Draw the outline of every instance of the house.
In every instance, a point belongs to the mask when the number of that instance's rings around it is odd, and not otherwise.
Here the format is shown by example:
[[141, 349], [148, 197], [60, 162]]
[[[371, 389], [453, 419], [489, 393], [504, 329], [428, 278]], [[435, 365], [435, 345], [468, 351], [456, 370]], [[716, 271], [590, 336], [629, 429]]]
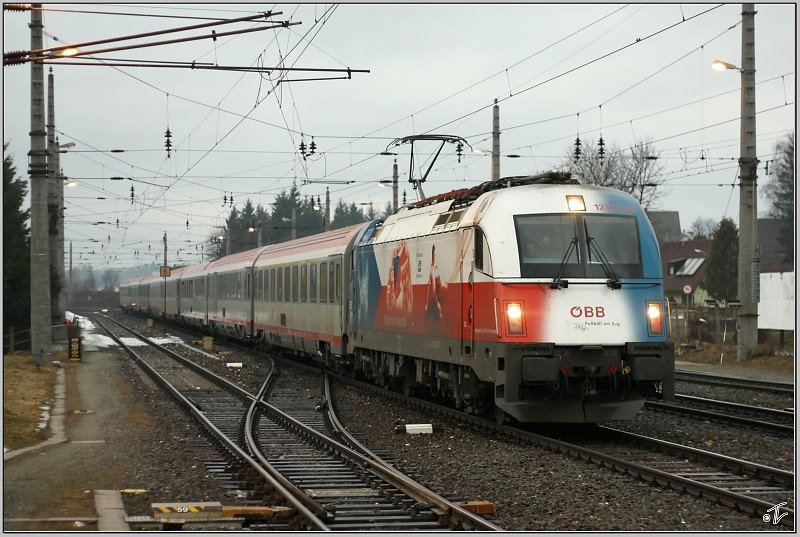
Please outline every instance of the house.
[[782, 232], [783, 221], [775, 218], [759, 218], [757, 222], [758, 230], [758, 245], [760, 261], [760, 273], [787, 272], [794, 272], [794, 267], [792, 258], [788, 255], [780, 241], [780, 237]]
[[665, 297], [681, 306], [685, 306], [688, 302], [690, 308], [699, 308], [704, 306], [704, 302], [708, 297], [708, 293], [700, 287], [700, 283], [705, 275], [707, 264], [707, 256], [713, 241], [705, 239], [665, 242], [660, 245]]

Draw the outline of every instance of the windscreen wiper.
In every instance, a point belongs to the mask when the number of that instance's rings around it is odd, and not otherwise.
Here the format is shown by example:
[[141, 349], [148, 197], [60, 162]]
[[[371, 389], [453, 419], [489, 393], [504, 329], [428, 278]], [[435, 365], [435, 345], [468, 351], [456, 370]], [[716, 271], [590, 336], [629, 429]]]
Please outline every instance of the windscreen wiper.
[[567, 260], [570, 256], [573, 249], [577, 249], [577, 239], [574, 235], [563, 257], [560, 265], [556, 275], [549, 287], [552, 289], [568, 288], [568, 280], [562, 280], [561, 277], [563, 271]]
[[608, 278], [607, 285], [612, 289], [620, 289], [622, 286], [620, 279], [614, 271], [611, 265], [600, 248], [595, 238], [587, 235], [588, 237], [588, 246], [591, 254], [593, 246], [597, 257], [600, 261], [603, 269]]

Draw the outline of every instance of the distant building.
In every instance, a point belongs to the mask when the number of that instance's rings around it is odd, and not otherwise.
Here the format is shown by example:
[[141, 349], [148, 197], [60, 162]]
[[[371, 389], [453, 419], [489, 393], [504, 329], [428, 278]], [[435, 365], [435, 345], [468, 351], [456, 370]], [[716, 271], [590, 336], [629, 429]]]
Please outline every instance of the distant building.
[[760, 272], [764, 273], [781, 272], [794, 272], [793, 260], [785, 250], [779, 240], [782, 231], [783, 221], [775, 218], [759, 218], [757, 223], [758, 227], [758, 243], [760, 262]]
[[669, 242], [680, 241], [683, 236], [681, 229], [679, 212], [675, 211], [647, 211], [646, 213], [656, 234], [657, 240], [659, 245]]

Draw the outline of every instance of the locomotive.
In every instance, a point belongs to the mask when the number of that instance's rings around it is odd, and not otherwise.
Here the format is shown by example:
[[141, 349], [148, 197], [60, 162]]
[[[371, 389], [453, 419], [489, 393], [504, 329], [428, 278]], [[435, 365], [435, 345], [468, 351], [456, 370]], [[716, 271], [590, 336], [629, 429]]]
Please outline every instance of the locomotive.
[[172, 320], [291, 354], [310, 355], [330, 369], [405, 392], [444, 397], [466, 412], [493, 415], [498, 421], [587, 423], [632, 419], [648, 398], [674, 398], [674, 347], [668, 340], [668, 303], [664, 300], [660, 253], [652, 227], [642, 208], [632, 196], [615, 189], [580, 184], [564, 173], [550, 172], [537, 175], [510, 177], [435, 196], [407, 205], [389, 217], [230, 255], [214, 261], [174, 270], [167, 279], [155, 275], [126, 282], [120, 288], [121, 307]]

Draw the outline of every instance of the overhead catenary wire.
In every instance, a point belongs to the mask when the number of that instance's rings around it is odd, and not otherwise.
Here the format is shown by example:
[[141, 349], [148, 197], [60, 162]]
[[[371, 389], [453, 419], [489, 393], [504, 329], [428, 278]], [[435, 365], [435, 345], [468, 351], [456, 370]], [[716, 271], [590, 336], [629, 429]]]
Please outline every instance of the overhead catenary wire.
[[[237, 192], [237, 199], [239, 199], [238, 194]], [[219, 152], [219, 149], [215, 150], [218, 152]], [[187, 177], [189, 177], [188, 175]]]
[[[4, 53], [4, 64], [7, 58], [26, 58], [26, 61], [39, 61], [55, 54], [62, 53], [68, 49], [77, 49], [104, 44], [130, 40], [140, 39], [173, 33], [201, 29], [219, 25], [250, 21], [260, 18], [268, 18], [282, 12], [272, 13], [263, 12], [261, 14], [183, 27], [97, 40], [66, 44], [48, 48], [8, 53]], [[75, 57], [80, 55], [148, 47], [195, 40], [212, 38], [212, 35], [191, 37], [152, 43], [146, 43], [110, 48], [98, 51], [80, 51], [70, 54], [70, 57]], [[273, 26], [267, 26], [216, 34], [216, 37], [241, 33], [271, 29]], [[299, 24], [283, 21], [278, 26]]]
[[[551, 77], [543, 81], [522, 89], [513, 95], [508, 97], [498, 98], [497, 103], [503, 102], [546, 84], [619, 53], [629, 48], [661, 34], [689, 21], [706, 14], [725, 5], [720, 4], [690, 17], [664, 27], [641, 38], [637, 38], [634, 42], [624, 45], [565, 71]], [[434, 132], [463, 119], [492, 107], [495, 103], [490, 103], [447, 122], [439, 125], [426, 131], [426, 133]]]

